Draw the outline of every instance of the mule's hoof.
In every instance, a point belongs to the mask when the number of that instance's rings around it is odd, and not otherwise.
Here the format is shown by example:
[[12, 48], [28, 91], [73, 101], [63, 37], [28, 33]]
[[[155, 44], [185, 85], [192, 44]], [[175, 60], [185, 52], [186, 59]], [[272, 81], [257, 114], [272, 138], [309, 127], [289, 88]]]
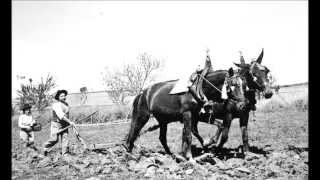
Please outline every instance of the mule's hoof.
[[121, 145], [126, 151], [130, 153], [131, 151], [132, 150], [128, 150], [130, 149], [124, 144], [121, 144]]
[[203, 147], [208, 149], [210, 146], [215, 145], [216, 145], [216, 141], [212, 140], [208, 141], [210, 142], [205, 142], [203, 143]]
[[242, 151], [243, 153], [250, 152], [249, 147], [250, 146], [242, 146]]

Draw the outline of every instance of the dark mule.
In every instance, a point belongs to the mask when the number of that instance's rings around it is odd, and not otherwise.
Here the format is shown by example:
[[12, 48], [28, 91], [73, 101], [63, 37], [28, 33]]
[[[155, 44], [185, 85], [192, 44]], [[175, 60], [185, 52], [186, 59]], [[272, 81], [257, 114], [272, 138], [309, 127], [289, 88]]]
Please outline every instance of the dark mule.
[[[246, 96], [245, 92], [247, 88], [246, 77], [239, 73], [237, 73], [233, 76], [240, 79], [237, 81], [242, 83], [237, 85], [233, 88], [232, 94], [229, 95], [227, 100], [221, 100], [221, 92], [216, 90], [214, 92], [207, 81], [204, 81], [203, 87], [203, 91], [206, 95], [208, 99], [215, 101], [210, 109], [213, 111], [213, 117], [209, 114], [205, 114], [198, 117], [197, 121], [194, 122], [194, 134], [203, 145], [203, 139], [198, 133], [197, 125], [198, 121], [217, 125], [219, 128], [216, 134], [220, 134], [222, 131], [222, 137], [220, 143], [221, 148], [226, 141], [227, 141], [229, 128], [231, 124], [232, 119], [236, 118], [245, 119], [247, 114], [250, 110], [250, 102]], [[211, 82], [218, 83], [222, 81], [227, 78], [227, 74], [225, 70], [220, 70], [211, 72], [206, 75], [205, 79]], [[217, 137], [213, 137], [215, 138], [211, 138], [209, 143], [205, 143], [204, 146], [205, 148], [214, 143], [217, 142]], [[222, 125], [219, 121], [215, 121], [215, 119], [219, 119], [223, 120]], [[223, 88], [218, 86], [220, 90]]]
[[[263, 57], [263, 49], [257, 60], [247, 64], [245, 62], [243, 58], [240, 64], [235, 63], [235, 65], [239, 67], [239, 75], [243, 78], [244, 86], [247, 86], [248, 88], [244, 93], [248, 103], [246, 107], [241, 109], [233, 108], [235, 110], [232, 114], [228, 113], [226, 115], [225, 111], [229, 111], [228, 109], [236, 105], [229, 102], [229, 106], [226, 106], [226, 109], [221, 108], [219, 104], [214, 109], [215, 118], [224, 120], [223, 121], [222, 127], [219, 127], [214, 137], [211, 138], [209, 142], [204, 145], [206, 147], [214, 143], [218, 142], [221, 133], [222, 133], [220, 142], [217, 146], [221, 148], [224, 145], [228, 138], [228, 134], [232, 119], [236, 118], [240, 118], [240, 126], [242, 134], [243, 147], [243, 151], [246, 152], [249, 150], [248, 135], [247, 129], [250, 109], [251, 111], [256, 102], [255, 97], [255, 92], [258, 91], [262, 92], [266, 98], [271, 98], [273, 94], [271, 90], [268, 78], [269, 69], [267, 67], [260, 65]], [[209, 98], [214, 97], [219, 95], [217, 94], [212, 94], [208, 83], [203, 85], [203, 90]], [[211, 76], [216, 76], [213, 74], [208, 74], [207, 77], [209, 80]], [[205, 119], [201, 118], [200, 121], [208, 122]]]
[[[138, 136], [140, 131], [149, 119], [151, 114], [157, 119], [160, 129], [160, 134], [159, 138], [162, 145], [168, 154], [172, 154], [167, 145], [166, 132], [167, 134], [167, 124], [171, 122], [179, 121], [184, 123], [182, 138], [182, 155], [188, 159], [192, 159], [191, 148], [192, 137], [191, 132], [200, 140], [202, 140], [198, 133], [194, 123], [198, 120], [201, 107], [192, 95], [191, 93], [169, 94], [169, 93], [177, 82], [178, 81], [167, 81], [154, 84], [149, 87], [144, 89], [142, 93], [135, 97], [133, 104], [132, 119], [130, 129], [126, 139], [126, 143], [125, 146], [130, 153], [134, 146], [134, 142]], [[221, 71], [208, 79], [215, 87], [221, 89], [224, 83], [225, 78], [229, 71]], [[207, 87], [206, 94], [212, 94], [217, 95], [217, 93], [211, 93], [207, 91], [218, 91], [213, 87]], [[220, 95], [217, 97], [209, 96], [212, 98], [221, 100]], [[199, 142], [203, 145], [203, 141]], [[233, 95], [238, 97], [238, 94]], [[244, 100], [243, 91], [242, 94]]]

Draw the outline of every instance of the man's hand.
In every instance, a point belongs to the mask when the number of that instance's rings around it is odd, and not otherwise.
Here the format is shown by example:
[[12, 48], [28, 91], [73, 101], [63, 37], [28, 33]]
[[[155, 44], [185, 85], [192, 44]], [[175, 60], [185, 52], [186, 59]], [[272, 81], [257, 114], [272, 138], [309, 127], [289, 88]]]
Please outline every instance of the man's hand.
[[62, 120], [66, 121], [68, 123], [72, 126], [75, 126], [75, 123], [73, 122], [65, 116], [64, 116]]

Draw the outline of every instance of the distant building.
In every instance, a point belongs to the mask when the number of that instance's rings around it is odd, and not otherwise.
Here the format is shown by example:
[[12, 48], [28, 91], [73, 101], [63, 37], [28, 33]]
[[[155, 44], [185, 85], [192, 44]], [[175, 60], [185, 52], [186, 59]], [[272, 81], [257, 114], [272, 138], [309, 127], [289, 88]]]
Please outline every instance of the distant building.
[[[109, 95], [107, 91], [98, 91], [94, 92], [87, 92], [85, 93], [86, 97], [85, 102], [84, 99], [83, 93], [69, 93], [67, 97], [67, 102], [71, 107], [78, 106], [88, 106], [107, 105], [114, 105], [114, 103]], [[130, 105], [135, 97], [126, 97], [126, 98]], [[12, 105], [15, 106], [18, 102], [18, 100], [16, 99], [12, 99]]]
[[85, 98], [85, 103], [84, 100], [84, 94], [82, 93], [72, 93], [68, 94], [67, 99], [68, 104], [71, 106], [90, 105], [112, 105], [114, 104], [111, 98], [106, 91], [98, 91], [96, 92], [87, 92], [85, 93], [86, 97]]

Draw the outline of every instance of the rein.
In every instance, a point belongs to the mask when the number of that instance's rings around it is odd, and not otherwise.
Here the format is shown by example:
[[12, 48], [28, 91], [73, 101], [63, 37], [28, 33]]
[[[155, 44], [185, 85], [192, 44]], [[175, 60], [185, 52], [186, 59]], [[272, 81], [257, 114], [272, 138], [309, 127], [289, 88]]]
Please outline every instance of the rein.
[[[200, 77], [207, 82], [210, 86], [214, 88], [219, 92], [222, 94], [222, 91], [219, 89], [208, 80], [203, 76], [200, 74], [198, 74], [196, 75]], [[212, 112], [210, 113], [209, 114], [208, 123], [211, 124], [215, 123], [214, 122], [214, 118], [212, 116], [213, 116]], [[234, 100], [233, 98], [230, 98], [228, 99], [234, 102], [238, 102], [238, 100]], [[213, 118], [213, 122], [212, 123], [212, 118]], [[212, 103], [212, 107], [213, 109], [213, 105]], [[239, 75], [238, 73], [237, 78]], [[241, 79], [241, 76], [240, 77]]]
[[214, 88], [221, 93], [223, 92], [215, 86], [209, 81], [204, 77], [202, 75], [198, 74], [196, 74], [204, 80], [210, 85]]
[[[253, 72], [249, 72], [251, 77], [253, 78], [252, 82], [257, 86], [260, 88], [262, 88], [262, 86], [257, 82], [256, 81], [254, 78], [256, 77], [251, 73]], [[254, 89], [256, 89], [255, 87]]]
[[[255, 76], [254, 75], [252, 71], [253, 67], [256, 63], [257, 62], [254, 63], [250, 66], [249, 73], [252, 78], [253, 78], [253, 83], [257, 85], [255, 86], [257, 86], [261, 89], [262, 89], [262, 85], [261, 85], [257, 82], [256, 82], [255, 78], [257, 77]], [[256, 89], [255, 87], [254, 89]]]
[[[200, 74], [197, 74], [197, 75], [207, 82], [210, 86], [214, 88], [221, 93], [223, 92], [219, 89], [208, 80]], [[238, 74], [237, 76], [239, 76]]]

